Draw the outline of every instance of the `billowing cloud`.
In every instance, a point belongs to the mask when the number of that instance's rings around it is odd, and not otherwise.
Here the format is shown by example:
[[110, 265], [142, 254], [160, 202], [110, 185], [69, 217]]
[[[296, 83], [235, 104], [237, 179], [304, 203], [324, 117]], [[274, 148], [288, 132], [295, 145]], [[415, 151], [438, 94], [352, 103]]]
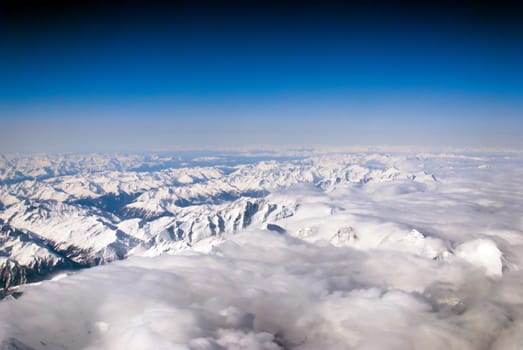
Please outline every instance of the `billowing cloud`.
[[383, 349], [482, 349], [488, 345], [495, 349], [511, 349], [521, 345], [520, 329], [523, 324], [523, 310], [521, 306], [521, 273], [515, 270], [500, 277], [491, 277], [469, 264], [428, 259], [398, 252], [363, 252], [350, 248], [308, 243], [285, 235], [263, 231], [250, 231], [239, 234], [208, 253], [187, 252], [179, 255], [150, 258], [135, 258], [87, 270], [56, 281], [48, 281], [38, 286], [28, 286], [22, 299], [0, 303], [2, 322], [0, 328], [5, 345], [16, 341], [36, 349], [142, 349], [146, 348], [165, 349]]

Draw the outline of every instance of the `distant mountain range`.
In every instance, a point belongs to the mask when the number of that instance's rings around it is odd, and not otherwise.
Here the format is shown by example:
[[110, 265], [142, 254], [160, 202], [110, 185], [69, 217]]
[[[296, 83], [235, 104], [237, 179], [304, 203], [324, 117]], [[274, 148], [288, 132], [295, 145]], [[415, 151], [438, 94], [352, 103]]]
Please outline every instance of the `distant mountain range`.
[[[281, 220], [293, 216], [302, 203], [299, 197], [284, 194], [287, 189], [303, 186], [328, 194], [339, 188], [363, 188], [381, 183], [396, 183], [395, 191], [420, 191], [438, 184], [438, 178], [432, 171], [443, 158], [401, 154], [358, 153], [354, 154], [335, 154], [312, 157], [278, 157], [274, 160], [253, 156], [239, 156], [163, 155], [56, 155], [2, 156], [0, 162], [0, 285], [5, 288], [43, 279], [58, 271], [83, 268], [106, 263], [135, 255], [154, 256], [162, 254], [172, 254], [185, 249], [208, 249], [238, 231], [250, 227], [262, 227], [283, 233], [287, 230], [278, 224]], [[350, 229], [340, 225], [329, 240], [335, 244], [343, 244], [356, 235]], [[312, 228], [300, 227], [289, 233], [299, 236], [314, 233]], [[465, 160], [474, 161], [474, 157], [463, 156]]]

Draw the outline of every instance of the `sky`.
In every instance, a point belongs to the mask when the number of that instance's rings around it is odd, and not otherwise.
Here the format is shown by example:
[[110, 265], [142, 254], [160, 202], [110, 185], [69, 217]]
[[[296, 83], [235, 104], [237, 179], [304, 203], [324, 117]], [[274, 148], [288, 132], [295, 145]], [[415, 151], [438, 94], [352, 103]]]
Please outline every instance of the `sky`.
[[125, 151], [168, 150], [180, 147], [201, 148], [240, 147], [258, 145], [305, 146], [398, 145], [523, 148], [523, 11], [518, 2], [428, 2], [424, 5], [409, 3], [373, 2], [369, 5], [342, 5], [325, 2], [253, 2], [248, 5], [231, 2], [195, 2], [9, 1], [0, 6], [0, 153], [22, 152]]

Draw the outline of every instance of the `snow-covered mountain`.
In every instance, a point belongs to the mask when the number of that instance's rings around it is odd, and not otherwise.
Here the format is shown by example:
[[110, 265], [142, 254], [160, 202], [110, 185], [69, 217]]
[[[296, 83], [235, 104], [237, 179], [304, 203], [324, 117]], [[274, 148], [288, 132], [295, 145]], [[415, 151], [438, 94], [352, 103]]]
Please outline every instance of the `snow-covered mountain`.
[[[477, 172], [484, 172], [490, 158], [483, 156], [433, 154], [413, 154], [360, 153], [356, 154], [325, 154], [312, 157], [287, 157], [277, 160], [243, 157], [241, 162], [231, 157], [198, 157], [155, 155], [58, 155], [2, 156], [0, 199], [0, 278], [3, 288], [38, 280], [56, 271], [98, 265], [136, 255], [151, 256], [174, 253], [186, 249], [207, 249], [246, 227], [267, 228], [290, 234], [310, 241], [325, 240], [335, 245], [350, 245], [364, 249], [383, 247], [408, 251], [434, 258], [448, 258], [452, 249], [449, 242], [427, 234], [415, 224], [378, 223], [370, 225], [368, 219], [360, 228], [358, 215], [366, 212], [365, 205], [350, 209], [354, 205], [339, 199], [348, 191], [352, 191], [353, 200], [383, 201], [392, 200], [400, 204], [403, 195], [437, 192], [447, 184], [460, 179], [454, 175], [472, 168]], [[330, 203], [310, 203], [311, 198], [325, 197]], [[368, 234], [369, 225], [379, 227], [379, 233]], [[324, 221], [327, 216], [329, 221], [328, 229]]]
[[[2, 286], [7, 287], [38, 279], [59, 269], [90, 266], [125, 258], [131, 255], [154, 255], [179, 251], [199, 243], [223, 240], [227, 236], [249, 226], [261, 227], [294, 215], [299, 204], [294, 198], [270, 195], [297, 185], [309, 185], [321, 191], [329, 192], [340, 186], [365, 186], [372, 183], [400, 181], [416, 186], [433, 186], [438, 180], [422, 167], [404, 170], [396, 168], [400, 158], [384, 155], [341, 155], [266, 161], [253, 157], [237, 164], [222, 157], [184, 159], [178, 156], [95, 155], [66, 155], [2, 156], [0, 199], [1, 251], [2, 261], [0, 265]], [[213, 165], [199, 166], [201, 161], [218, 163]]]

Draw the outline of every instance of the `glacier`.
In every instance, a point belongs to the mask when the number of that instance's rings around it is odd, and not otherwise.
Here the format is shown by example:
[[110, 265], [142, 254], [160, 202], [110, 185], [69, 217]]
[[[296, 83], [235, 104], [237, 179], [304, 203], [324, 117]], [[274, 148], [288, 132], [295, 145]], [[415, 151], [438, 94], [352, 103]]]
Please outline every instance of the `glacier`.
[[140, 349], [147, 348], [174, 349], [404, 349], [519, 349], [523, 344], [522, 272], [523, 256], [523, 154], [517, 151], [385, 152], [299, 150], [286, 152], [185, 152], [149, 154], [41, 154], [0, 156], [0, 297], [0, 349]]

